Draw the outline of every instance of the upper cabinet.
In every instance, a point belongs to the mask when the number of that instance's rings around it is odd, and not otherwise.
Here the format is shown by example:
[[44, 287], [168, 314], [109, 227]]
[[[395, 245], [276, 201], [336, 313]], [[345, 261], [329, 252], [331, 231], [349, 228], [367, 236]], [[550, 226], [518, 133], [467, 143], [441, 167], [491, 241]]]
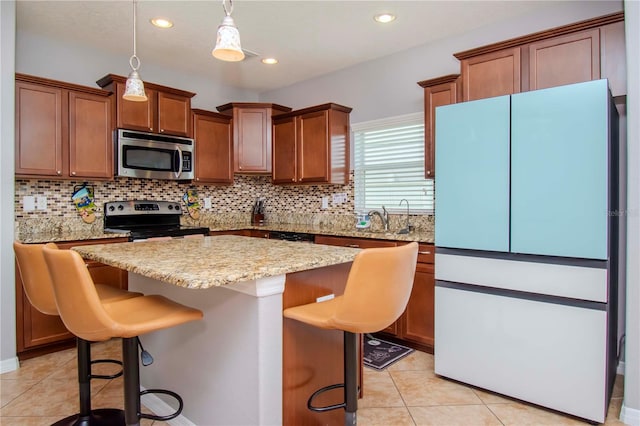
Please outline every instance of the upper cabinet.
[[15, 173], [17, 177], [32, 177], [72, 179], [113, 179], [112, 106], [111, 92], [22, 74], [16, 74], [16, 132]]
[[272, 175], [274, 184], [295, 184], [318, 183], [343, 184], [348, 183], [349, 163], [350, 130], [349, 115], [352, 108], [330, 103], [298, 110], [273, 119], [273, 171]]
[[624, 23], [624, 14], [621, 12], [520, 37], [454, 54], [461, 62], [463, 100], [468, 101], [600, 79], [607, 77], [613, 96], [626, 95]]
[[424, 137], [425, 143], [425, 178], [430, 179], [435, 177], [435, 111], [437, 107], [456, 103], [461, 101], [460, 78], [459, 73], [438, 78], [419, 82], [417, 84], [424, 88], [424, 107], [425, 115], [424, 128], [425, 133]]
[[191, 99], [196, 93], [189, 92], [151, 83], [145, 82], [145, 91], [148, 98], [148, 102], [137, 102], [124, 100], [122, 97], [125, 91], [126, 77], [109, 74], [96, 82], [99, 86], [116, 94], [116, 127], [121, 128], [188, 137], [192, 137]]
[[258, 174], [271, 173], [272, 161], [272, 135], [271, 120], [273, 116], [289, 112], [291, 108], [269, 103], [230, 103], [217, 107], [218, 111], [233, 118], [233, 131], [234, 173]]
[[195, 146], [195, 177], [195, 183], [209, 183], [228, 184], [233, 183], [233, 146], [231, 126], [231, 118], [223, 114], [197, 109], [193, 109], [193, 123]]

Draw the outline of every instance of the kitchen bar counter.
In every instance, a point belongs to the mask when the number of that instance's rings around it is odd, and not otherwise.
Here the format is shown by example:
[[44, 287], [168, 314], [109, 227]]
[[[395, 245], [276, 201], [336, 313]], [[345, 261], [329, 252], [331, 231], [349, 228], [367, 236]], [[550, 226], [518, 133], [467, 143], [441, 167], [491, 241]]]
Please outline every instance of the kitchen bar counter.
[[84, 258], [97, 261], [148, 277], [186, 288], [203, 289], [311, 269], [352, 261], [358, 251], [357, 249], [312, 244], [305, 245], [303, 251], [299, 244], [286, 241], [262, 239], [228, 235], [212, 237], [175, 239], [159, 244], [155, 241], [83, 246], [74, 247]]
[[[283, 309], [316, 301], [317, 297], [343, 294], [352, 261], [358, 249], [228, 235], [210, 237], [81, 246], [72, 248], [84, 257], [129, 270], [129, 289], [147, 294], [159, 294], [204, 312], [203, 320], [141, 336], [142, 344], [155, 358], [153, 365], [141, 368], [141, 385], [145, 388], [169, 388], [184, 397], [184, 411], [177, 420], [182, 424], [213, 425], [272, 425], [337, 424], [341, 422], [342, 412], [313, 413], [306, 408], [306, 400], [313, 391], [321, 387], [342, 381], [342, 333], [336, 330], [323, 330], [281, 317]], [[172, 411], [160, 398], [145, 396], [145, 405], [158, 414]]]

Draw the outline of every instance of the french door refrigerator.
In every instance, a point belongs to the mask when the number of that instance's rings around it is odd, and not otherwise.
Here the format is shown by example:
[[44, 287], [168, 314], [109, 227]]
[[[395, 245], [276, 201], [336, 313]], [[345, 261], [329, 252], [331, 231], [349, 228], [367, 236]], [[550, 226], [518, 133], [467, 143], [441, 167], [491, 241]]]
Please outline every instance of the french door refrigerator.
[[435, 223], [435, 373], [456, 380], [593, 421], [604, 422], [616, 370], [617, 220], [617, 113], [611, 100], [606, 79], [439, 107], [436, 112], [436, 159], [437, 167]]

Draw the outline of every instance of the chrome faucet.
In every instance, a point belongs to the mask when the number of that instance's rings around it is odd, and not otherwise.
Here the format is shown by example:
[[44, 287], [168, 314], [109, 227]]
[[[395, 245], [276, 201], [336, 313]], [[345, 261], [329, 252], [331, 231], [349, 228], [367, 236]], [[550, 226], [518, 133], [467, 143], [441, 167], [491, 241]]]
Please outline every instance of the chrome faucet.
[[383, 212], [382, 214], [377, 210], [371, 210], [367, 215], [372, 216], [377, 215], [381, 220], [384, 230], [384, 231], [388, 231], [389, 229], [389, 215], [384, 205], [382, 207]]
[[411, 227], [410, 222], [409, 209], [410, 211], [409, 203], [407, 199], [402, 199], [399, 204], [401, 207], [404, 201], [407, 205], [407, 210], [406, 227], [398, 232], [398, 234], [407, 234], [411, 232], [412, 226]]

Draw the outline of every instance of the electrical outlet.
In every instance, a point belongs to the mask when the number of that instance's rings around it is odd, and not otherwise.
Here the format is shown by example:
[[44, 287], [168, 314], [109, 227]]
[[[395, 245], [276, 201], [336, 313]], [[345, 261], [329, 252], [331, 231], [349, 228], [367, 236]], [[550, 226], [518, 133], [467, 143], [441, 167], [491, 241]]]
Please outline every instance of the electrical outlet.
[[210, 197], [206, 197], [202, 200], [204, 200], [204, 208], [207, 209], [212, 209], [212, 201]]
[[36, 209], [42, 211], [46, 211], [48, 208], [48, 201], [46, 196], [37, 196], [36, 199]]
[[34, 211], [36, 207], [35, 204], [35, 197], [33, 196], [24, 196], [23, 199], [23, 211]]
[[345, 193], [335, 193], [337, 194], [333, 194], [333, 204], [336, 205], [344, 203], [347, 201], [347, 194]]

